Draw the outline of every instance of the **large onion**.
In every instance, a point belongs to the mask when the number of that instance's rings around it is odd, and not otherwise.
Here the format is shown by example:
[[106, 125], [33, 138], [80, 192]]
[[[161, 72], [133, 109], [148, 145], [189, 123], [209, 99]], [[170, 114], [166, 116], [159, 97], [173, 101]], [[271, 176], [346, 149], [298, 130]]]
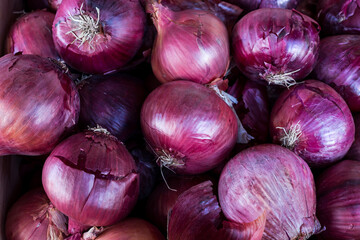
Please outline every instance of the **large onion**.
[[80, 103], [78, 93], [71, 79], [55, 64], [49, 60], [35, 55], [17, 55], [9, 54], [0, 58], [0, 74], [1, 72], [0, 84], [0, 155], [13, 154], [36, 155], [44, 154], [49, 152], [53, 149], [64, 133], [74, 126], [78, 119]]
[[303, 158], [310, 165], [316, 167], [326, 166], [343, 158], [351, 146], [354, 140], [355, 130], [354, 122], [350, 110], [340, 95], [333, 89], [327, 85], [319, 81], [313, 80], [308, 80], [295, 86], [288, 91], [284, 91], [275, 104], [272, 110], [270, 122], [270, 131], [273, 141], [287, 147]]
[[332, 86], [344, 99], [347, 103], [351, 111], [360, 111], [360, 45], [359, 47], [360, 36], [356, 35], [339, 35], [322, 39], [320, 44], [319, 59], [314, 71], [316, 78]]
[[77, 222], [85, 225], [94, 226], [105, 226], [113, 224], [127, 216], [130, 212], [137, 201], [139, 190], [139, 182], [138, 175], [135, 171], [136, 167], [134, 160], [122, 143], [103, 129], [98, 128], [74, 135], [65, 140], [56, 147], [47, 159], [43, 169], [42, 180], [44, 188], [49, 198], [56, 208]]
[[248, 77], [253, 80], [286, 86], [294, 85], [296, 80], [300, 80], [307, 76], [312, 70], [317, 60], [319, 43], [319, 33], [320, 29], [318, 24], [313, 19], [294, 10], [282, 9], [267, 9], [254, 10], [245, 16], [235, 25], [232, 38], [233, 42], [234, 54], [235, 61], [242, 72]]
[[56, 49], [62, 58], [72, 67], [80, 71], [88, 73], [103, 73], [115, 70], [124, 66], [132, 59], [140, 47], [142, 43], [145, 25], [145, 14], [138, 0], [131, 1], [127, 0], [108, 1], [92, 0], [83, 1], [81, 0], [63, 0], [56, 14], [53, 26], [53, 37]]
[[260, 8], [285, 8], [289, 9], [296, 8], [296, 7], [301, 0], [228, 0], [226, 1], [237, 5], [247, 11], [251, 11]]
[[225, 216], [230, 220], [241, 224], [250, 222], [255, 220], [265, 212], [266, 216], [266, 222], [263, 239], [307, 239], [313, 234], [319, 231], [320, 225], [315, 215], [316, 205], [314, 179], [309, 167], [305, 161], [289, 150], [280, 146], [269, 144], [265, 144], [249, 148], [241, 152], [229, 161], [223, 170], [219, 183], [219, 201]]
[[321, 239], [328, 240], [336, 240], [340, 239], [345, 240], [350, 240], [359, 239], [360, 233], [360, 226], [359, 228], [360, 217], [360, 161], [344, 160], [328, 169], [320, 175], [316, 182], [317, 196], [318, 201], [317, 208], [317, 215], [320, 221], [327, 229], [321, 234]]
[[143, 105], [141, 115], [141, 124], [144, 135], [147, 141], [157, 155], [159, 165], [169, 168], [178, 173], [189, 174], [198, 174], [209, 170], [213, 168], [223, 161], [236, 142], [238, 127], [235, 114], [227, 104], [212, 90], [202, 85], [188, 81], [174, 81], [160, 86], [156, 89], [148, 96]]
[[151, 6], [148, 12], [152, 12], [153, 20], [158, 33], [153, 49], [151, 63], [153, 71], [158, 80], [164, 83], [175, 80], [188, 80], [203, 84], [207, 84], [216, 79], [224, 76], [227, 70], [229, 63], [229, 45], [228, 34], [225, 25], [215, 16], [208, 12], [200, 10], [187, 10], [178, 12], [174, 12], [168, 8], [155, 2]]

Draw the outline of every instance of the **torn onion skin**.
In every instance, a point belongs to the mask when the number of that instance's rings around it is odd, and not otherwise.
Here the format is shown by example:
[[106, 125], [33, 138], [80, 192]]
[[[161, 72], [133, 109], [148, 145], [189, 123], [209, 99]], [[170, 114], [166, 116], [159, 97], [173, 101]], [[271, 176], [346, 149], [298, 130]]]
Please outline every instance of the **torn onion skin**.
[[316, 211], [316, 201], [314, 179], [310, 169], [304, 160], [289, 150], [280, 146], [272, 144], [264, 144], [249, 148], [239, 153], [227, 163], [221, 174], [219, 182], [219, 201], [225, 216], [231, 221], [242, 224], [254, 221], [265, 211], [266, 217], [266, 224], [262, 240], [272, 239], [308, 239], [310, 236], [319, 232], [321, 227], [315, 215]]
[[253, 11], [244, 16], [235, 26], [233, 31], [232, 40], [235, 60], [242, 73], [252, 80], [262, 83], [279, 85], [289, 87], [295, 84], [297, 80], [305, 78], [313, 69], [316, 63], [320, 41], [319, 34], [320, 28], [317, 22], [309, 17], [295, 10], [268, 8]]
[[326, 226], [326, 230], [321, 233], [319, 239], [328, 240], [335, 240], [339, 239], [348, 240], [359, 239], [360, 231], [358, 223], [360, 220], [360, 187], [359, 183], [360, 173], [360, 162], [351, 160], [344, 160], [327, 169], [320, 175], [316, 181], [317, 197], [317, 215], [322, 225]]
[[98, 74], [113, 71], [123, 67], [133, 58], [141, 46], [143, 42], [145, 27], [145, 13], [138, 0], [131, 1], [127, 0], [110, 1], [90, 0], [85, 1], [81, 0], [63, 0], [56, 14], [53, 25], [53, 38], [56, 49], [63, 60], [71, 67], [79, 71], [92, 74]]
[[76, 134], [66, 139], [55, 148], [47, 159], [43, 168], [42, 181], [45, 190], [49, 198], [56, 208], [79, 223], [91, 226], [107, 226], [113, 224], [127, 216], [135, 205], [138, 198], [139, 190], [139, 181], [135, 163], [132, 157], [123, 144], [103, 129], [97, 128]]
[[206, 181], [190, 188], [179, 196], [169, 216], [168, 235], [168, 240], [179, 240], [183, 239], [192, 240], [205, 240], [209, 239], [220, 240], [258, 240], [262, 239], [264, 229], [266, 220], [265, 214], [261, 214], [258, 218], [251, 222], [243, 224], [227, 221], [223, 216], [219, 205], [215, 195], [214, 195], [211, 181]]
[[334, 89], [322, 82], [315, 80], [309, 80], [300, 83], [288, 90], [283, 92], [275, 104], [272, 110], [270, 122], [270, 132], [273, 142], [280, 144], [290, 149], [301, 157], [312, 167], [325, 167], [343, 158], [346, 154], [354, 141], [355, 133], [355, 128], [354, 121], [349, 108], [344, 100]]
[[48, 239], [55, 239], [62, 240], [67, 234], [67, 218], [51, 204], [43, 189], [38, 188], [28, 192], [19, 199], [10, 209], [7, 215], [5, 230], [7, 240], [21, 240], [25, 239], [29, 240]]
[[202, 84], [207, 84], [215, 80], [224, 76], [228, 68], [230, 59], [230, 46], [227, 30], [223, 22], [211, 13], [206, 11], [190, 9], [178, 12], [175, 12], [159, 3], [154, 2], [147, 11], [152, 14], [153, 21], [158, 33], [152, 50], [151, 65], [154, 73], [158, 80], [163, 83], [178, 80], [187, 80]]
[[238, 135], [238, 128], [236, 116], [230, 107], [212, 90], [202, 85], [189, 81], [174, 81], [162, 85], [156, 89], [148, 96], [143, 105], [141, 113], [141, 124], [144, 136], [146, 140], [158, 157], [157, 161], [160, 166], [169, 168], [180, 174], [199, 174], [207, 171], [215, 167], [224, 160], [234, 146]]

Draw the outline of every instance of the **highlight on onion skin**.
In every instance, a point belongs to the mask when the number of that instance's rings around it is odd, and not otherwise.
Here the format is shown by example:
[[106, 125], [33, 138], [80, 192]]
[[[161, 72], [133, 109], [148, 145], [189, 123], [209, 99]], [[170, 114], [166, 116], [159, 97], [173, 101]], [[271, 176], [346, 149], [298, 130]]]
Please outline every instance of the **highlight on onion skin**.
[[191, 9], [178, 12], [175, 12], [164, 6], [155, 2], [146, 10], [152, 14], [153, 21], [158, 33], [152, 51], [151, 64], [154, 74], [160, 82], [164, 83], [176, 80], [187, 80], [202, 84], [207, 84], [225, 75], [230, 61], [230, 55], [228, 34], [225, 26], [223, 22], [211, 13], [204, 11]]
[[360, 162], [351, 160], [343, 160], [324, 171], [316, 181], [317, 197], [317, 215], [322, 225], [326, 227], [325, 231], [320, 234], [320, 239], [329, 240], [341, 239], [346, 240], [355, 239], [359, 239], [360, 231], [358, 223], [360, 220], [360, 186], [359, 184]]
[[26, 239], [30, 240], [47, 239], [63, 239], [67, 234], [67, 218], [51, 204], [43, 189], [39, 188], [28, 192], [19, 199], [10, 209], [7, 215], [5, 230], [7, 240], [21, 240]]
[[265, 212], [266, 216], [266, 223], [264, 233], [262, 239], [308, 239], [310, 236], [319, 232], [321, 227], [315, 215], [316, 211], [316, 203], [315, 188], [313, 176], [309, 167], [304, 160], [289, 150], [280, 146], [271, 144], [265, 144], [249, 148], [241, 152], [229, 161], [223, 170], [219, 182], [219, 199], [220, 205], [227, 219], [242, 224], [254, 221]]
[[73, 83], [67, 74], [50, 60], [34, 55], [8, 54], [0, 58], [0, 71], [2, 74], [0, 82], [0, 125], [0, 155], [16, 154], [25, 155], [40, 155], [48, 153], [53, 149], [60, 139], [74, 127], [78, 120], [80, 104], [78, 93]]
[[62, 59], [71, 67], [82, 72], [93, 74], [98, 74], [113, 71], [125, 66], [135, 55], [142, 45], [145, 26], [145, 13], [138, 0], [130, 1], [126, 0], [112, 1], [88, 0], [90, 1], [74, 0], [63, 0], [56, 14], [53, 25], [53, 39], [57, 50]]
[[9, 33], [6, 40], [6, 53], [16, 53], [20, 52], [23, 54], [31, 54], [38, 55], [42, 57], [49, 57], [55, 59], [60, 59], [55, 48], [52, 37], [52, 32], [51, 30], [53, 21], [55, 16], [53, 13], [43, 10], [39, 10], [34, 12], [28, 13], [22, 16], [12, 25]]
[[103, 129], [98, 128], [76, 134], [68, 138], [58, 145], [52, 152], [47, 159], [43, 168], [42, 181], [45, 191], [54, 206], [70, 218], [82, 224], [92, 226], [107, 226], [113, 224], [127, 216], [135, 205], [138, 198], [139, 190], [139, 181], [135, 163], [132, 157], [123, 144]]
[[189, 81], [174, 81], [162, 85], [156, 89], [148, 96], [143, 105], [141, 113], [141, 124], [144, 136], [158, 158], [157, 162], [160, 166], [169, 168], [180, 174], [199, 174], [207, 171], [215, 167], [224, 160], [234, 146], [238, 135], [238, 127], [235, 114], [229, 106], [212, 90], [202, 85]]
[[353, 160], [360, 161], [360, 114], [357, 114], [353, 115], [355, 126], [355, 140], [346, 155], [346, 158], [349, 159]]
[[168, 240], [175, 240], [185, 239], [190, 240], [208, 240], [206, 239], [222, 240], [226, 239], [231, 240], [261, 240], [263, 234], [266, 221], [265, 213], [263, 214], [257, 219], [249, 223], [243, 224], [227, 221], [221, 214], [221, 209], [214, 194], [211, 181], [206, 181], [190, 188], [179, 196], [169, 216], [168, 233]]
[[252, 11], [259, 8], [282, 8], [291, 9], [295, 8], [299, 4], [300, 0], [227, 0], [227, 2], [229, 2], [238, 6], [239, 6], [246, 11]]
[[321, 40], [320, 45], [319, 57], [318, 62], [314, 70], [314, 76], [319, 80], [328, 84], [336, 90], [344, 99], [347, 103], [351, 111], [356, 112], [360, 112], [360, 73], [359, 69], [360, 65], [360, 47], [358, 44], [360, 40], [360, 36], [356, 35], [339, 35], [325, 38]]
[[234, 53], [234, 58], [242, 73], [252, 80], [264, 83], [284, 86], [288, 87], [294, 85], [296, 81], [305, 78], [313, 69], [316, 63], [320, 41], [319, 34], [320, 28], [317, 22], [305, 15], [295, 10], [266, 8], [253, 11], [246, 15], [235, 25], [232, 38]]
[[334, 89], [322, 82], [315, 80], [307, 80], [282, 93], [272, 109], [270, 121], [270, 132], [273, 142], [280, 144], [290, 149], [301, 157], [312, 167], [325, 167], [343, 158], [350, 148], [354, 141], [355, 133], [355, 128], [354, 121], [349, 108], [344, 100]]

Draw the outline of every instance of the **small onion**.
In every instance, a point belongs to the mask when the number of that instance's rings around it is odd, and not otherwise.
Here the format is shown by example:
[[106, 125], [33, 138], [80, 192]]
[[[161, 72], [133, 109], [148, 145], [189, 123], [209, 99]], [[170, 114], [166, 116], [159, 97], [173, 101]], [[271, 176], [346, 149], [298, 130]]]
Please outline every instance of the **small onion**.
[[77, 222], [85, 225], [94, 226], [105, 226], [113, 224], [127, 216], [135, 205], [138, 197], [139, 189], [139, 182], [135, 162], [123, 144], [105, 130], [100, 128], [96, 128], [85, 132], [74, 135], [65, 140], [56, 147], [47, 159], [43, 169], [42, 180], [44, 188], [49, 198], [56, 208]]
[[254, 221], [265, 212], [266, 216], [266, 224], [262, 240], [273, 239], [307, 239], [320, 230], [320, 225], [315, 215], [316, 205], [315, 189], [313, 176], [309, 167], [304, 160], [289, 150], [280, 146], [269, 144], [265, 144], [249, 148], [241, 152], [229, 161], [223, 170], [219, 183], [219, 198], [220, 204], [225, 215], [229, 220], [242, 224]]
[[145, 90], [141, 81], [131, 75], [123, 74], [113, 74], [104, 76], [100, 75], [91, 77], [83, 81], [79, 86], [79, 91], [81, 106], [79, 123], [84, 127], [94, 127], [98, 124], [109, 131], [113, 135], [117, 137], [121, 141], [125, 141], [139, 128], [140, 122], [140, 112], [142, 104], [145, 99]]
[[143, 105], [141, 115], [141, 124], [144, 135], [148, 143], [157, 155], [159, 165], [169, 168], [178, 173], [185, 174], [198, 174], [209, 170], [215, 167], [222, 162], [234, 146], [238, 135], [238, 129], [237, 120], [235, 114], [229, 106], [212, 90], [200, 84], [188, 81], [174, 81], [162, 85], [156, 89], [148, 96]]
[[360, 161], [360, 114], [357, 114], [352, 117], [354, 117], [355, 129], [355, 140], [352, 145], [346, 156], [346, 158], [354, 160]]
[[180, 240], [184, 239], [189, 240], [206, 240], [210, 239], [215, 240], [261, 240], [263, 235], [265, 224], [265, 214], [263, 214], [257, 219], [251, 223], [241, 224], [225, 220], [221, 214], [221, 210], [213, 191], [211, 181], [206, 181], [191, 188], [180, 195], [173, 208], [169, 217], [168, 232], [168, 240]]
[[360, 161], [344, 160], [328, 169], [320, 175], [316, 182], [317, 196], [318, 201], [317, 208], [317, 215], [320, 221], [327, 229], [320, 235], [322, 240], [336, 240], [340, 239], [345, 240], [349, 240], [360, 239], [360, 229], [359, 225], [360, 219]]
[[319, 59], [314, 71], [316, 78], [332, 86], [344, 99], [347, 103], [351, 111], [359, 112], [360, 110], [360, 45], [359, 47], [360, 36], [356, 35], [339, 35], [325, 38], [321, 40], [320, 44]]
[[270, 122], [270, 131], [273, 141], [287, 147], [303, 158], [310, 166], [317, 167], [326, 166], [343, 158], [348, 151], [354, 141], [355, 129], [354, 122], [350, 110], [340, 95], [333, 89], [327, 85], [319, 81], [313, 80], [308, 80], [295, 86], [281, 95], [275, 104], [272, 110]]
[[57, 59], [59, 58], [54, 45], [52, 37], [52, 33], [51, 29], [55, 14], [42, 10], [37, 11], [26, 14], [21, 17], [13, 24], [7, 37], [6, 50], [7, 53], [13, 53], [22, 52], [22, 54], [33, 54], [38, 55], [44, 57], [48, 57], [52, 58]]
[[41, 189], [35, 189], [25, 194], [12, 206], [7, 215], [5, 230], [7, 240], [20, 240], [57, 239], [62, 240], [67, 233], [66, 228], [67, 218], [53, 206], [43, 190]]
[[80, 103], [78, 93], [71, 79], [58, 66], [48, 59], [43, 58], [35, 55], [18, 55], [8, 54], [0, 58], [0, 70], [1, 74], [0, 85], [0, 155], [12, 154], [33, 155], [39, 155], [48, 153], [53, 149], [63, 135], [71, 129], [77, 122], [79, 113]]
[[56, 14], [53, 26], [53, 37], [56, 49], [64, 61], [75, 69], [87, 73], [103, 73], [115, 70], [124, 66], [132, 59], [142, 44], [145, 25], [145, 14], [138, 0], [131, 1], [127, 0], [108, 1], [92, 0], [85, 1], [79, 0], [63, 0]]
[[239, 6], [243, 9], [247, 11], [251, 11], [260, 8], [283, 8], [290, 9], [294, 8], [298, 5], [301, 0], [228, 0], [226, 1]]
[[285, 86], [289, 86], [294, 85], [296, 80], [304, 79], [313, 69], [317, 59], [320, 39], [319, 38], [320, 27], [313, 19], [294, 10], [282, 9], [260, 9], [250, 12], [245, 16], [235, 25], [232, 38], [234, 51], [234, 57], [238, 66], [243, 73], [252, 80]]
[[229, 63], [229, 43], [228, 34], [225, 25], [215, 16], [208, 12], [200, 10], [188, 10], [175, 12], [166, 7], [157, 3], [153, 3], [148, 11], [152, 13], [153, 21], [158, 33], [153, 47], [151, 63], [153, 71], [158, 80], [164, 83], [175, 80], [190, 80], [202, 84], [206, 84], [224, 76], [227, 70]]

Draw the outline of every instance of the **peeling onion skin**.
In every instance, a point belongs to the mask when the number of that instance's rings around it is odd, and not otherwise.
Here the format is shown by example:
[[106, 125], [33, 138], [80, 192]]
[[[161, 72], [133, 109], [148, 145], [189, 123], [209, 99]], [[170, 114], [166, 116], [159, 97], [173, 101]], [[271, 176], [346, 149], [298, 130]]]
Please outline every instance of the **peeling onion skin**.
[[360, 220], [360, 187], [359, 183], [360, 171], [360, 162], [351, 160], [344, 160], [329, 168], [322, 173], [316, 181], [317, 197], [317, 215], [322, 225], [326, 227], [325, 231], [320, 234], [320, 239], [329, 240], [338, 240], [336, 239], [349, 240], [360, 239], [360, 229], [358, 224]]
[[242, 73], [252, 80], [270, 84], [286, 85], [282, 79], [278, 82], [270, 80], [272, 75], [287, 74], [286, 78], [290, 77], [289, 83], [294, 84], [294, 80], [300, 80], [306, 77], [313, 69], [316, 63], [320, 41], [319, 34], [320, 29], [318, 24], [313, 19], [294, 10], [282, 9], [273, 9], [267, 8], [253, 11], [244, 16], [235, 26], [233, 32], [232, 41], [234, 52], [234, 58]]
[[306, 239], [320, 230], [320, 225], [315, 215], [316, 207], [316, 203], [315, 188], [313, 176], [309, 167], [304, 160], [289, 150], [280, 146], [269, 144], [265, 144], [249, 148], [241, 152], [229, 161], [223, 170], [219, 182], [219, 198], [220, 204], [225, 215], [230, 221], [241, 223], [245, 223], [253, 221], [266, 211], [266, 222], [264, 234], [262, 239]]
[[291, 9], [295, 8], [299, 4], [300, 0], [267, 0], [228, 0], [226, 1], [239, 6], [242, 8], [247, 11], [252, 11], [259, 8], [282, 8]]
[[19, 18], [12, 26], [6, 40], [6, 53], [13, 53], [22, 52], [22, 54], [31, 54], [38, 55], [42, 57], [49, 57], [55, 59], [60, 59], [55, 48], [52, 37], [52, 30], [51, 32], [52, 25], [55, 15], [51, 13], [44, 10], [39, 10], [34, 12], [28, 13]]
[[319, 57], [318, 62], [314, 70], [314, 76], [319, 80], [328, 84], [336, 90], [344, 99], [347, 103], [351, 111], [356, 112], [360, 112], [360, 45], [359, 47], [360, 36], [356, 35], [341, 35], [337, 36], [333, 36], [322, 39], [320, 45]]
[[0, 117], [0, 155], [18, 154], [21, 155], [40, 155], [48, 153], [54, 148], [60, 139], [72, 129], [73, 129], [78, 120], [80, 104], [78, 93], [75, 86], [67, 74], [50, 60], [34, 55], [8, 54], [0, 58], [0, 72], [2, 73], [0, 81]]
[[[138, 0], [129, 1], [129, 0], [110, 1], [96, 0], [63, 0], [56, 14], [53, 25], [53, 39], [57, 50], [62, 59], [71, 67], [82, 72], [93, 74], [99, 74], [113, 71], [125, 66], [135, 55], [141, 46], [143, 42], [145, 27], [145, 13]], [[82, 3], [84, 14], [92, 17], [95, 23], [98, 19], [96, 7], [100, 10], [99, 28], [98, 32], [91, 41], [85, 41], [81, 46], [81, 41], [76, 39], [74, 35], [70, 33], [72, 29], [72, 24], [69, 15], [75, 16], [80, 14], [80, 10]], [[75, 31], [79, 36], [81, 32]]]
[[79, 223], [91, 226], [107, 226], [113, 224], [127, 216], [135, 205], [138, 198], [139, 190], [139, 181], [135, 163], [132, 157], [123, 144], [113, 136], [98, 132], [86, 131], [72, 136], [62, 142], [55, 148], [47, 159], [43, 168], [42, 180], [45, 191], [55, 207], [65, 214]]
[[264, 213], [257, 219], [251, 223], [241, 224], [227, 221], [221, 214], [221, 210], [215, 195], [214, 195], [211, 181], [206, 181], [190, 188], [179, 196], [173, 208], [169, 217], [168, 234], [168, 240], [179, 240], [183, 239], [190, 240], [206, 240], [210, 239], [217, 240], [261, 240], [263, 235], [266, 219]]
[[154, 45], [152, 52], [151, 64], [154, 74], [160, 82], [164, 83], [176, 80], [187, 80], [202, 84], [206, 84], [224, 76], [228, 68], [230, 59], [230, 46], [227, 30], [223, 22], [211, 13], [200, 10], [186, 10], [178, 12], [174, 12], [160, 4], [154, 3], [153, 8], [153, 21], [158, 33]]
[[[355, 128], [354, 121], [349, 108], [343, 99], [334, 89], [322, 82], [314, 80], [308, 80], [291, 88], [287, 91], [284, 91], [275, 104], [272, 110], [270, 122], [270, 132], [273, 142], [285, 145], [301, 157], [312, 167], [325, 167], [343, 158], [346, 154], [354, 141], [355, 133]], [[286, 145], [282, 139], [286, 136], [285, 132], [290, 133], [292, 129], [299, 129], [299, 135], [296, 141], [291, 145]]]
[[355, 126], [355, 140], [352, 145], [346, 156], [347, 159], [356, 160], [356, 161], [360, 161], [360, 114], [355, 114], [354, 116], [353, 114]]
[[61, 213], [53, 207], [42, 188], [38, 188], [30, 191], [21, 197], [10, 209], [7, 215], [5, 230], [7, 240], [24, 240], [53, 239], [62, 240], [67, 233], [66, 230], [67, 218]]
[[[172, 161], [167, 161], [168, 167], [179, 174], [199, 174], [207, 171], [215, 167], [223, 161], [234, 146], [236, 142], [238, 127], [236, 117], [234, 113], [228, 105], [212, 90], [202, 85], [189, 81], [174, 81], [162, 85], [156, 89], [148, 96], [143, 105], [141, 113], [141, 124], [144, 136], [148, 143], [159, 157], [163, 156], [170, 155]], [[164, 160], [162, 164], [166, 164]]]

